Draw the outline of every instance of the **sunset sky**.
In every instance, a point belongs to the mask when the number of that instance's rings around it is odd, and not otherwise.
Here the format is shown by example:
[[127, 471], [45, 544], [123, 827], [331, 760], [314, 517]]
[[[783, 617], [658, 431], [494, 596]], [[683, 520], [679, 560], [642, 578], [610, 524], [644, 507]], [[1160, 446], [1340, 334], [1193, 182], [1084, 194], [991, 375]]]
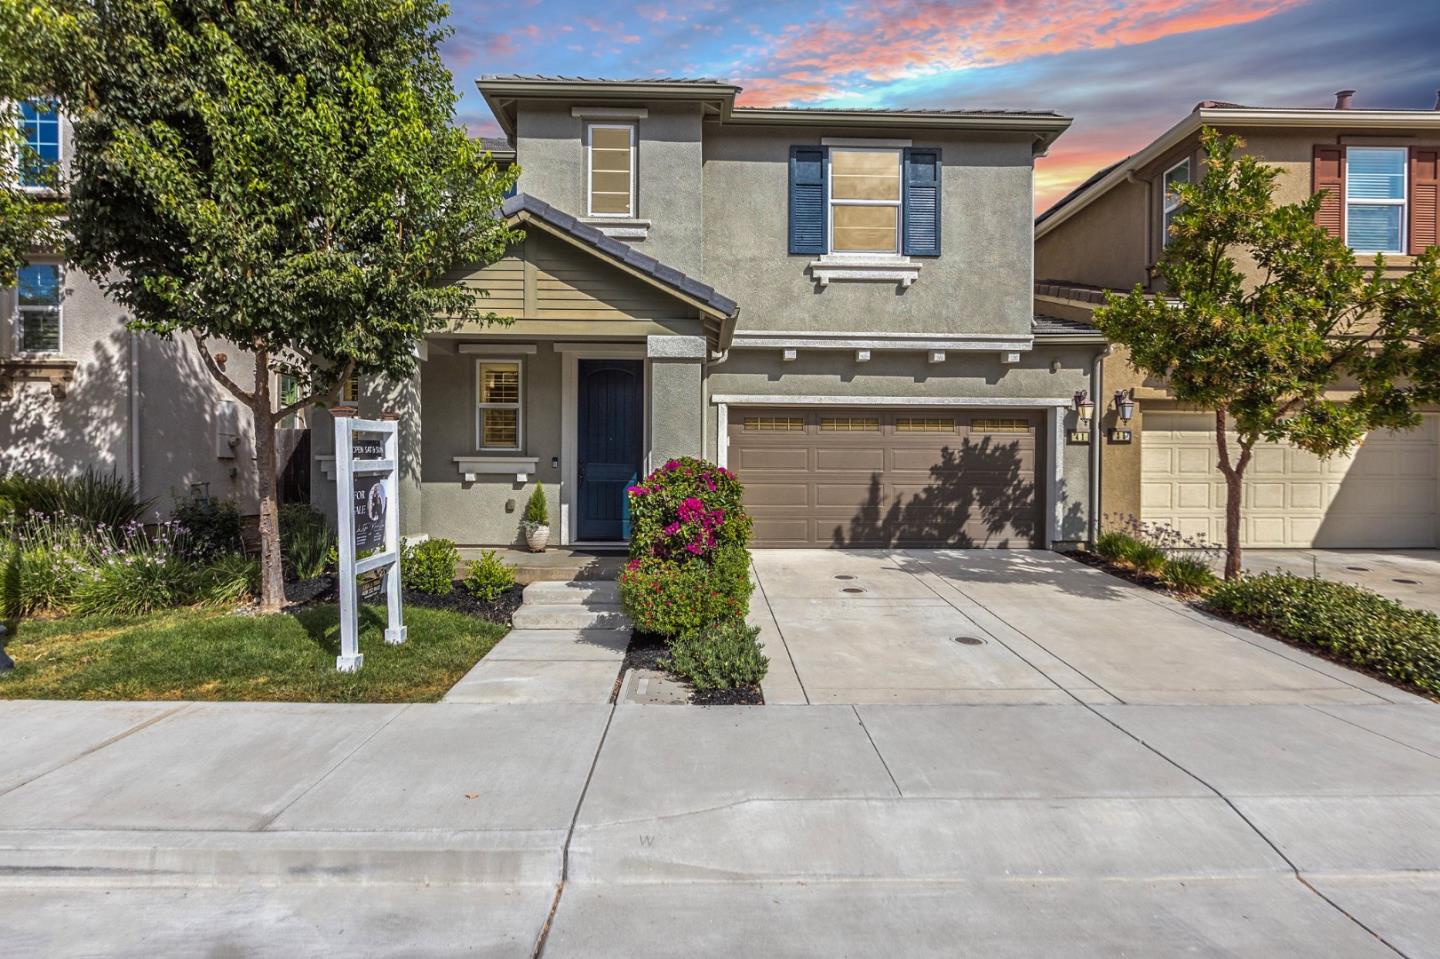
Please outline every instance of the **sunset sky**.
[[451, 0], [454, 34], [444, 50], [462, 96], [461, 119], [476, 136], [499, 133], [472, 81], [486, 73], [547, 73], [598, 77], [703, 76], [724, 78], [745, 87], [740, 102], [750, 105], [1051, 109], [1075, 118], [1075, 123], [1037, 167], [1037, 210], [1042, 210], [1091, 171], [1138, 149], [1205, 98], [1272, 106], [1330, 106], [1336, 89], [1356, 88], [1355, 107], [1431, 108], [1440, 76], [1440, 0], [1399, 0], [1371, 5], [1341, 0], [900, 0], [789, 2], [785, 0], [679, 0], [665, 3], [606, 0]]

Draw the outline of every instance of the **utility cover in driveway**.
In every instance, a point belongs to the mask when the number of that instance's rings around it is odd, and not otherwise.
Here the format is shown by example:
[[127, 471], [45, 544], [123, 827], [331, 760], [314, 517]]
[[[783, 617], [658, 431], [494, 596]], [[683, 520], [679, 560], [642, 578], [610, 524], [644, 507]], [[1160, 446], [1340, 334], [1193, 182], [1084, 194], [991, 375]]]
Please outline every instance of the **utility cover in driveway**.
[[754, 544], [764, 547], [849, 546], [1033, 547], [1042, 537], [1038, 436], [1044, 419], [1040, 413], [1017, 411], [786, 409], [735, 409], [730, 413], [728, 462], [745, 486], [745, 503], [754, 520]]

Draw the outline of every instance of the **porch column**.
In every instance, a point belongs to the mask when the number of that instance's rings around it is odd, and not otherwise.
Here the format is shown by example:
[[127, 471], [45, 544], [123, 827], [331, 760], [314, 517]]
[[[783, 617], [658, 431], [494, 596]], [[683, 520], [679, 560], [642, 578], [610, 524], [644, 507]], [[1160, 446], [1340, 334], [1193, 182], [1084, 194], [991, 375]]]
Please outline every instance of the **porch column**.
[[704, 337], [660, 335], [647, 337], [650, 383], [649, 422], [650, 456], [647, 468], [652, 469], [669, 459], [681, 456], [703, 456], [703, 390], [702, 377], [706, 343]]

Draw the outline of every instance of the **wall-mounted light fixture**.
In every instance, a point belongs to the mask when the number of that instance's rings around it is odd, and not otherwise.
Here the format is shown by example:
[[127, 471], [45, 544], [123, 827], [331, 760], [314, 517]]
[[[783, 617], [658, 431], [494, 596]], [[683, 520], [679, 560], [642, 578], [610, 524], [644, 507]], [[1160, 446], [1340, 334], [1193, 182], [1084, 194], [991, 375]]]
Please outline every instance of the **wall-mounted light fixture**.
[[1089, 426], [1094, 414], [1095, 405], [1093, 401], [1089, 399], [1087, 391], [1078, 389], [1073, 396], [1073, 407], [1076, 412], [1079, 426], [1085, 428]]
[[1119, 418], [1122, 422], [1129, 423], [1133, 417], [1135, 408], [1135, 402], [1132, 390], [1117, 390], [1114, 395], [1114, 405]]

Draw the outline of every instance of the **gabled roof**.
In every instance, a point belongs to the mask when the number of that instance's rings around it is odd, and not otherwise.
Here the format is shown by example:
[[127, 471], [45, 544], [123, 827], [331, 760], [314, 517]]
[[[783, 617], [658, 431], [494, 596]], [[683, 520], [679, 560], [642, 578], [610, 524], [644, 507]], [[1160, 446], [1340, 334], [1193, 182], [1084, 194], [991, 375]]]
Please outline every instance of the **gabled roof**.
[[1245, 128], [1336, 129], [1367, 132], [1415, 130], [1440, 131], [1440, 110], [1270, 107], [1246, 106], [1224, 101], [1205, 100], [1200, 102], [1180, 121], [1136, 153], [1097, 172], [1038, 216], [1035, 221], [1037, 240], [1127, 179], [1132, 174], [1160, 158], [1206, 126], [1218, 128]]
[[502, 215], [511, 223], [532, 223], [602, 258], [694, 306], [717, 323], [719, 348], [727, 348], [739, 307], [735, 301], [719, 293], [715, 288], [655, 259], [538, 199], [523, 193], [505, 199], [501, 208]]
[[1098, 328], [1086, 321], [1067, 319], [1038, 313], [1033, 316], [1032, 333], [1038, 340], [1076, 339], [1084, 341], [1101, 341], [1103, 337]]

